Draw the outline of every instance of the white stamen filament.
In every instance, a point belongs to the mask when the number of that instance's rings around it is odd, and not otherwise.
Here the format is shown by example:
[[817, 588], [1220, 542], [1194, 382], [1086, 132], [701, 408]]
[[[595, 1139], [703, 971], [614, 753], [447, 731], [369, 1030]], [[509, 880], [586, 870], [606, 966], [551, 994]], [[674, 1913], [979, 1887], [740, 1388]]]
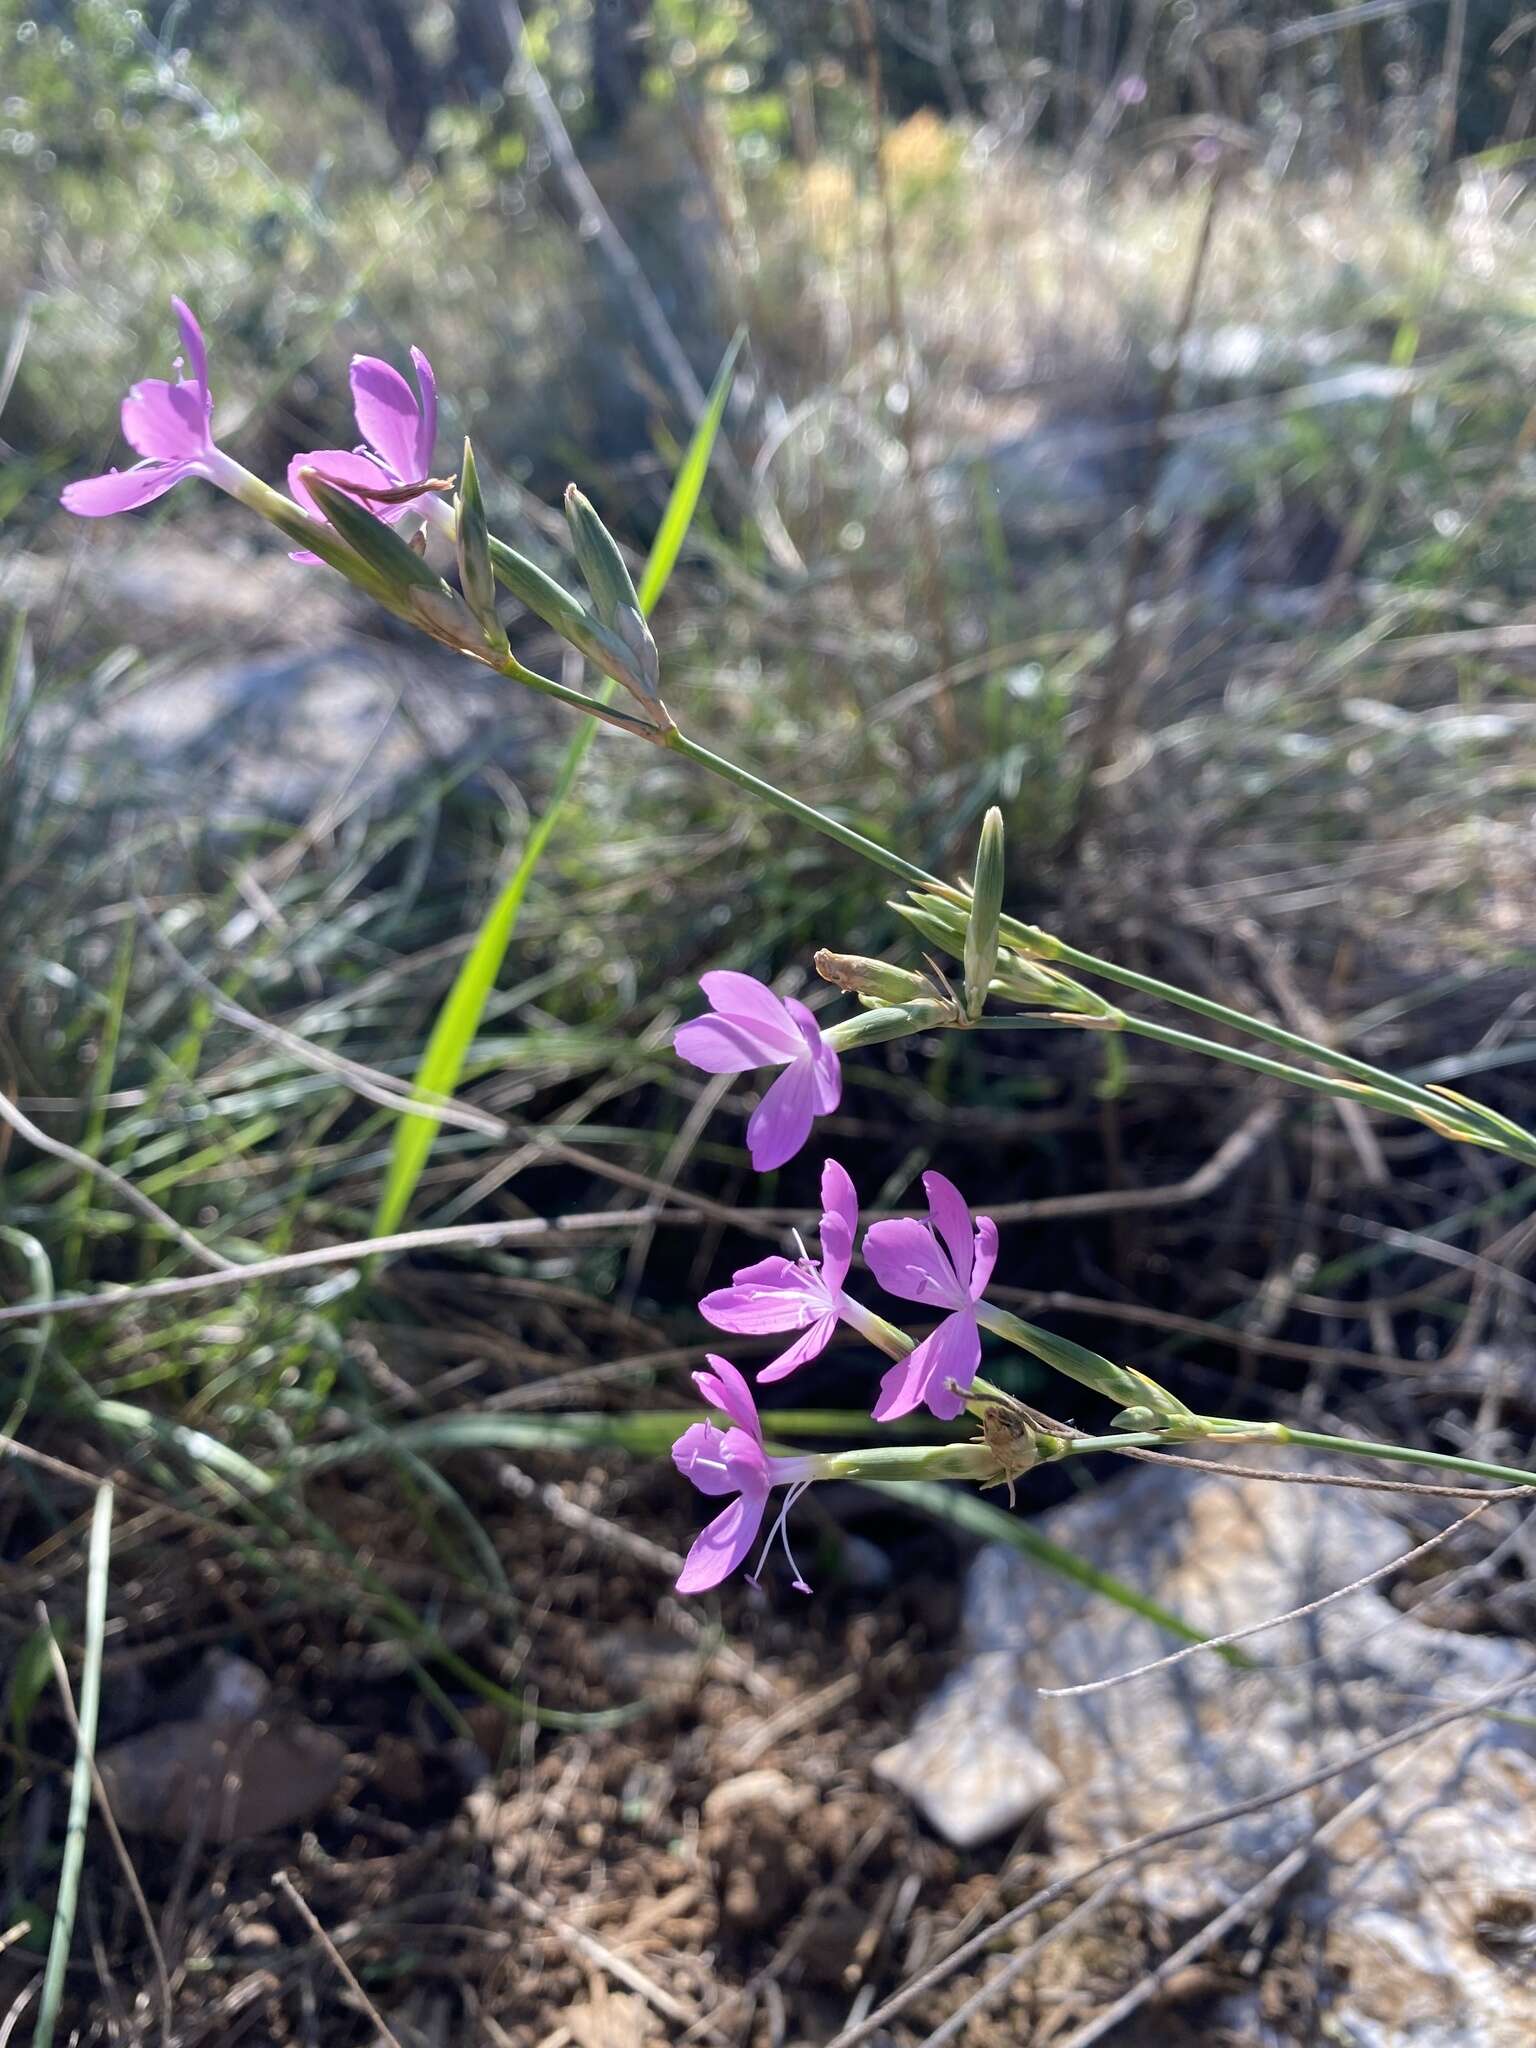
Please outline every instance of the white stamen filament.
[[749, 1576], [749, 1582], [755, 1585], [760, 1584], [761, 1575], [775, 1539], [780, 1538], [792, 1570], [795, 1589], [808, 1594], [812, 1591], [805, 1581], [792, 1552], [788, 1536], [787, 1519], [794, 1504], [813, 1482], [813, 1479], [804, 1479], [788, 1485], [779, 1511], [765, 1540], [756, 1568]]

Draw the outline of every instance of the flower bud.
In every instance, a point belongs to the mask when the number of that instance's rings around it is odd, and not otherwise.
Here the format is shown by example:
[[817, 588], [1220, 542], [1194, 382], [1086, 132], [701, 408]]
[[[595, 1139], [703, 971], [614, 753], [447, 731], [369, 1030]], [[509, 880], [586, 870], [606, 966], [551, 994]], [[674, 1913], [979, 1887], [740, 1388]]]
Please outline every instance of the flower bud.
[[963, 956], [964, 944], [963, 930], [957, 933], [946, 922], [915, 904], [889, 902], [887, 906], [939, 950], [957, 959]]
[[822, 948], [814, 957], [815, 970], [820, 977], [847, 993], [874, 998], [885, 1004], [898, 1004], [933, 996], [932, 985], [926, 976], [874, 958], [845, 955]]
[[999, 958], [991, 992], [1023, 1004], [1045, 1006], [1060, 1014], [1110, 1022], [1119, 1021], [1121, 1013], [1101, 996], [1067, 976], [1004, 951]]
[[959, 1007], [954, 1001], [931, 996], [898, 1005], [867, 1010], [860, 1016], [844, 1020], [822, 1033], [824, 1043], [839, 1053], [912, 1035], [928, 1029], [952, 1027], [961, 1023]]
[[1004, 829], [1001, 811], [995, 806], [988, 809], [982, 827], [975, 866], [970, 911], [965, 934], [963, 953], [966, 1012], [973, 1022], [981, 1015], [998, 958], [998, 936], [1004, 889]]
[[650, 708], [658, 702], [660, 660], [621, 551], [586, 497], [572, 483], [565, 493], [565, 510], [577, 562], [590, 593], [597, 619], [627, 658], [626, 673], [618, 678]]
[[1143, 1432], [1155, 1429], [1159, 1426], [1159, 1418], [1151, 1407], [1139, 1404], [1122, 1409], [1111, 1418], [1110, 1427], [1118, 1431], [1129, 1432]]
[[[481, 633], [468, 609], [406, 541], [315, 468], [306, 467], [298, 473], [314, 501], [346, 546], [346, 555], [338, 556], [312, 539], [308, 544], [395, 613], [455, 650], [478, 656], [485, 653]], [[309, 535], [315, 534], [314, 522], [306, 522]]]
[[471, 443], [466, 436], [456, 502], [455, 541], [461, 589], [493, 652], [504, 657], [508, 649], [507, 635], [497, 614], [495, 578], [490, 556], [488, 527]]
[[298, 474], [325, 517], [347, 545], [371, 571], [400, 593], [412, 589], [443, 591], [442, 581], [400, 535], [318, 470], [307, 466]]
[[603, 673], [641, 699], [648, 712], [647, 726], [652, 732], [669, 728], [672, 721], [653, 693], [647, 696], [643, 681], [635, 672], [634, 656], [617, 635], [589, 614], [579, 602], [534, 562], [491, 535], [488, 548], [496, 578], [522, 604], [557, 633]]

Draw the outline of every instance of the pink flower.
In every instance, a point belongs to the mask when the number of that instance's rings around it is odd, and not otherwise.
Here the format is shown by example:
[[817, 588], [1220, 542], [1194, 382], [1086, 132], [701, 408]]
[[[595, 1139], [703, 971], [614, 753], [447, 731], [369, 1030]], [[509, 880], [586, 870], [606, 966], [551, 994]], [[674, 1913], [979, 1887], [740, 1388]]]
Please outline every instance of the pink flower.
[[[357, 450], [319, 450], [293, 457], [287, 477], [291, 494], [310, 515], [323, 523], [323, 517], [299, 472], [314, 467], [385, 522], [397, 523], [431, 494], [423, 489], [392, 502], [369, 494], [381, 491], [406, 491], [429, 480], [437, 430], [436, 378], [425, 353], [413, 347], [410, 352], [417, 378], [419, 398], [399, 372], [382, 359], [355, 355], [349, 372], [356, 422], [365, 445]], [[311, 554], [295, 554], [295, 559], [316, 560]]]
[[837, 1161], [828, 1159], [823, 1168], [819, 1263], [803, 1253], [797, 1261], [774, 1255], [735, 1272], [732, 1286], [709, 1293], [699, 1304], [701, 1314], [716, 1327], [739, 1334], [761, 1334], [796, 1330], [804, 1333], [756, 1376], [762, 1383], [781, 1379], [822, 1353], [833, 1338], [847, 1301], [842, 1289], [850, 1267], [858, 1217], [856, 1193], [848, 1173]]
[[997, 1255], [997, 1229], [992, 1219], [978, 1216], [973, 1235], [970, 1212], [955, 1185], [937, 1171], [923, 1176], [930, 1212], [929, 1222], [898, 1218], [872, 1224], [864, 1240], [864, 1255], [880, 1286], [898, 1297], [950, 1310], [935, 1330], [883, 1376], [873, 1419], [884, 1421], [905, 1415], [924, 1404], [940, 1419], [952, 1419], [964, 1411], [963, 1391], [971, 1386], [982, 1352], [975, 1308], [989, 1282]]
[[192, 374], [173, 383], [153, 378], [134, 384], [121, 405], [122, 434], [143, 460], [126, 471], [115, 470], [68, 485], [60, 496], [64, 508], [81, 517], [103, 517], [148, 505], [188, 477], [201, 477], [229, 489], [232, 478], [245, 474], [215, 447], [211, 432], [212, 397], [209, 388], [206, 346], [198, 321], [183, 301], [173, 297], [172, 305]]
[[732, 1492], [738, 1497], [700, 1533], [693, 1543], [675, 1587], [684, 1595], [704, 1592], [723, 1582], [745, 1559], [758, 1534], [773, 1487], [782, 1483], [788, 1490], [752, 1579], [755, 1584], [775, 1535], [782, 1535], [797, 1591], [809, 1592], [789, 1549], [786, 1518], [796, 1499], [817, 1474], [814, 1457], [770, 1457], [764, 1449], [761, 1426], [750, 1388], [738, 1370], [722, 1356], [709, 1355], [711, 1370], [693, 1375], [703, 1398], [729, 1415], [733, 1426], [724, 1431], [708, 1421], [691, 1425], [673, 1445], [674, 1464], [703, 1494], [714, 1496]]
[[709, 1073], [741, 1073], [766, 1065], [785, 1068], [768, 1090], [748, 1121], [747, 1143], [754, 1169], [763, 1173], [783, 1164], [800, 1150], [809, 1135], [814, 1117], [837, 1109], [842, 1094], [838, 1054], [824, 1042], [810, 1010], [794, 999], [781, 999], [755, 978], [732, 970], [704, 974], [700, 983], [714, 1014], [687, 1021], [675, 1032], [674, 1045], [681, 1058]]

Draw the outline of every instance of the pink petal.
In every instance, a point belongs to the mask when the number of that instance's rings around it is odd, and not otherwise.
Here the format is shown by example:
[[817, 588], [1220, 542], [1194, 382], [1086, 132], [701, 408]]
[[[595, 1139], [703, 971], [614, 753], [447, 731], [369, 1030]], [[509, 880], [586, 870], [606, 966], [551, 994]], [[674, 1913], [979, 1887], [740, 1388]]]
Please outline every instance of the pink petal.
[[956, 1309], [968, 1306], [968, 1298], [959, 1286], [949, 1262], [929, 1227], [909, 1217], [876, 1222], [865, 1234], [863, 1253], [881, 1288], [901, 1298]]
[[974, 1255], [973, 1231], [968, 1206], [953, 1183], [939, 1172], [926, 1172], [922, 1179], [928, 1201], [931, 1220], [948, 1252], [960, 1289], [968, 1295]]
[[732, 1286], [712, 1291], [698, 1303], [701, 1315], [716, 1327], [741, 1334], [767, 1334], [802, 1328], [830, 1308], [828, 1297], [817, 1276], [807, 1274], [796, 1262], [774, 1255], [735, 1273]]
[[437, 434], [437, 391], [435, 374], [425, 353], [413, 346], [410, 351], [421, 396], [421, 415], [417, 443], [417, 467], [411, 481], [430, 475]]
[[814, 1072], [809, 1058], [801, 1057], [785, 1068], [766, 1093], [749, 1120], [745, 1137], [754, 1170], [761, 1173], [773, 1170], [797, 1154], [810, 1136], [815, 1110]]
[[173, 296], [171, 302], [192, 372], [190, 381], [196, 391], [204, 422], [211, 415], [212, 404], [209, 386], [207, 350], [200, 325], [185, 302]]
[[855, 1187], [846, 1169], [836, 1159], [828, 1158], [824, 1163], [821, 1179], [821, 1202], [824, 1215], [838, 1216], [843, 1220], [851, 1234], [856, 1234], [858, 1222], [858, 1201]]
[[734, 1421], [760, 1441], [762, 1433], [752, 1392], [744, 1377], [730, 1361], [716, 1354], [707, 1354], [710, 1371], [693, 1374], [696, 1385], [705, 1399], [729, 1415]]
[[193, 472], [189, 465], [178, 463], [148, 463], [123, 471], [114, 471], [70, 484], [61, 493], [61, 505], [73, 514], [86, 517], [105, 517], [146, 505], [160, 497]]
[[803, 1004], [790, 997], [784, 1003], [812, 1059], [816, 1085], [815, 1109], [817, 1114], [826, 1114], [838, 1108], [841, 1098], [841, 1074], [838, 1054], [823, 1041], [813, 1013]]
[[820, 1239], [821, 1258], [820, 1269], [820, 1285], [830, 1301], [836, 1303], [852, 1262], [854, 1237], [844, 1218], [833, 1215], [824, 1215], [821, 1222]]
[[756, 1539], [769, 1495], [765, 1487], [761, 1492], [745, 1493], [711, 1521], [695, 1540], [676, 1583], [676, 1590], [687, 1595], [708, 1591], [722, 1582], [746, 1559]]
[[857, 1196], [851, 1178], [839, 1162], [829, 1159], [824, 1164], [821, 1183], [822, 1215], [820, 1227], [820, 1241], [823, 1286], [833, 1295], [841, 1288], [851, 1265], [853, 1246], [858, 1224]]
[[[290, 461], [287, 480], [290, 494], [310, 515], [324, 523], [323, 515], [300, 474], [302, 470], [312, 468], [344, 489], [352, 483], [372, 488], [388, 485], [390, 480], [379, 464], [368, 457], [349, 450], [323, 449], [297, 455]], [[398, 520], [409, 506], [381, 504], [376, 501], [359, 498], [358, 502], [386, 522]]]
[[782, 1353], [757, 1373], [758, 1383], [769, 1383], [786, 1377], [803, 1364], [820, 1355], [831, 1342], [838, 1328], [838, 1316], [833, 1310], [814, 1323]]
[[967, 1310], [948, 1316], [913, 1352], [884, 1375], [873, 1418], [882, 1421], [897, 1418], [924, 1404], [939, 1419], [952, 1420], [965, 1410], [964, 1394], [951, 1391], [945, 1383], [953, 1379], [963, 1391], [970, 1389], [981, 1355], [979, 1332], [974, 1315]]
[[970, 1292], [972, 1300], [980, 1300], [992, 1276], [998, 1253], [998, 1229], [993, 1219], [980, 1215], [976, 1220], [975, 1249], [975, 1261], [970, 1284]]
[[673, 1047], [682, 1059], [708, 1073], [740, 1073], [766, 1065], [785, 1065], [795, 1056], [784, 1051], [755, 1022], [739, 1018], [708, 1015], [685, 1022], [674, 1032]]
[[195, 390], [190, 386], [151, 379], [133, 385], [120, 408], [123, 434], [138, 455], [153, 460], [177, 461], [192, 460], [208, 451], [207, 415]]
[[758, 1025], [765, 1043], [772, 1041], [778, 1048], [773, 1057], [781, 1063], [800, 1056], [803, 1050], [803, 1040], [784, 1003], [771, 989], [753, 977], [732, 970], [716, 970], [701, 976], [700, 985], [712, 1009], [724, 1016]]
[[387, 362], [367, 356], [354, 356], [351, 366], [350, 379], [356, 419], [361, 436], [398, 482], [416, 481], [422, 409], [404, 377]]
[[737, 1478], [725, 1455], [726, 1434], [706, 1421], [693, 1424], [673, 1443], [671, 1455], [676, 1468], [702, 1493], [713, 1496], [740, 1491]]

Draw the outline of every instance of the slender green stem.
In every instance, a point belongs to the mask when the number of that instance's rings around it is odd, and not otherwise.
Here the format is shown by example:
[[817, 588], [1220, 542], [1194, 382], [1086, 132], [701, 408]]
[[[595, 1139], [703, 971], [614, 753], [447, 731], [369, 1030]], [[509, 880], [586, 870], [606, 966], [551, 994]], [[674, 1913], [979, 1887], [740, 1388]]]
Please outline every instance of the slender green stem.
[[1485, 1477], [1513, 1485], [1536, 1487], [1536, 1472], [1489, 1462], [1409, 1447], [1306, 1431], [1280, 1423], [1262, 1426], [1262, 1440], [1328, 1450]]
[[[1306, 1037], [1078, 949], [1006, 914], [999, 925], [1003, 933], [1041, 951], [1045, 957], [1133, 988], [1249, 1035], [1304, 1055], [1364, 1086], [1339, 1087], [1304, 1069], [1143, 1020], [1126, 1017], [1125, 1029], [1318, 1091], [1373, 1104], [1393, 1114], [1427, 1114], [1439, 1128], [1456, 1131], [1463, 1141], [1485, 1143], [1509, 1154], [1536, 1160], [1536, 1138], [1525, 1148], [1507, 1129], [1486, 1125], [1477, 1136], [1465, 1130], [1465, 1117], [1482, 1114], [1477, 1105], [1462, 1106], [1431, 1090]], [[674, 729], [659, 742], [912, 885], [936, 891], [963, 906], [968, 901], [961, 893], [854, 828], [845, 825]]]
[[50, 2048], [57, 2025], [74, 1926], [93, 1786], [93, 1767], [99, 1714], [113, 1509], [113, 1488], [104, 1484], [96, 1489], [88, 1548], [84, 1638], [75, 1757], [54, 1914], [34, 2036], [34, 2048]]
[[[1414, 1104], [1444, 1128], [1456, 1128], [1456, 1106], [1429, 1089], [1306, 1036], [1155, 977], [1101, 958], [1007, 914], [998, 929], [1033, 953], [1140, 992], [1304, 1057], [1377, 1091], [1379, 1096], [1357, 1096], [1394, 1111], [1401, 1104]], [[512, 664], [506, 672], [579, 710], [643, 735], [760, 799], [917, 888], [930, 889], [962, 907], [970, 907], [966, 894], [847, 825], [676, 730], [653, 731], [575, 690]], [[488, 546], [502, 580], [589, 653], [594, 623], [556, 583], [493, 537]], [[1184, 1048], [1310, 1087], [1324, 1087], [1319, 1078], [1275, 1060], [1267, 1064], [1207, 1038], [1185, 1037]], [[1517, 1157], [1536, 1159], [1536, 1141], [1470, 1103], [1465, 1113], [1478, 1119], [1488, 1144]], [[1157, 1026], [1138, 1022], [1143, 1037], [1155, 1034]]]
[[[1003, 915], [998, 929], [1030, 952], [1133, 989], [1309, 1059], [1378, 1093], [1350, 1092], [1390, 1110], [1409, 1102], [1444, 1130], [1536, 1162], [1536, 1138], [1472, 1103], [1463, 1107], [1484, 1134], [1479, 1140], [1458, 1129], [1457, 1106], [1429, 1089], [1293, 1031], [1079, 949], [1014, 917]], [[671, 727], [659, 728], [530, 670], [510, 656], [495, 665], [500, 672], [593, 717], [663, 745], [844, 846], [911, 885], [930, 890], [966, 909], [965, 893]], [[493, 536], [486, 539], [497, 577], [601, 668], [612, 670], [611, 638], [555, 580]], [[329, 561], [392, 608], [401, 611], [400, 599], [335, 534], [307, 519], [301, 509], [228, 460], [220, 485]], [[1325, 1084], [1300, 1070], [1185, 1035], [1181, 1042], [1188, 1048], [1316, 1089]], [[452, 510], [435, 498], [427, 501], [431, 523], [451, 536], [456, 524]], [[1160, 1027], [1127, 1021], [1144, 1036], [1153, 1036]], [[423, 624], [408, 607], [400, 614]]]
[[1180, 1443], [1207, 1442], [1277, 1444], [1331, 1451], [1482, 1477], [1514, 1486], [1536, 1488], [1536, 1471], [1412, 1447], [1309, 1431], [1278, 1422], [1250, 1422], [1228, 1417], [1191, 1416], [1187, 1424], [1173, 1422], [1156, 1431], [1121, 1432], [1097, 1437], [1078, 1436], [1065, 1441], [1059, 1456], [1074, 1456], [1141, 1448], [1166, 1448]]
[[576, 709], [595, 719], [618, 727], [635, 737], [654, 738], [653, 729], [643, 721], [615, 709], [605, 700], [573, 689], [526, 667], [509, 655], [503, 662], [487, 664], [510, 679], [523, 683]]
[[1122, 1431], [1099, 1436], [1074, 1436], [1057, 1439], [1060, 1448], [1042, 1461], [1054, 1463], [1066, 1457], [1148, 1448], [1165, 1448], [1171, 1444], [1194, 1440], [1174, 1427], [1162, 1430], [1150, 1431]]
[[[1419, 1116], [1418, 1104], [1409, 1104], [1406, 1091], [1395, 1099], [1383, 1089], [1340, 1084], [1334, 1080], [1242, 1048], [1233, 1047], [1122, 1012], [1124, 1031], [1150, 1040], [1233, 1064], [1313, 1091], [1368, 1103], [1393, 1113]], [[1436, 1123], [1450, 1128], [1457, 1123], [1455, 1106], [1442, 1099], [1430, 1098]], [[1480, 1134], [1463, 1133], [1467, 1142], [1482, 1142]]]
[[[1318, 1060], [1336, 1071], [1388, 1093], [1410, 1099], [1448, 1122], [1456, 1106], [1434, 1091], [1288, 1029], [1084, 951], [1053, 937], [1050, 958], [1164, 1001], [1287, 1050]], [[1035, 929], [1006, 916], [1001, 923], [1006, 935], [1029, 939]], [[1210, 1049], [1207, 1041], [1191, 1041], [1204, 1050]], [[1289, 1078], [1295, 1078], [1295, 1070], [1286, 1070]]]
[[731, 782], [909, 883], [930, 888], [943, 888], [934, 877], [853, 828], [844, 825], [688, 737], [681, 731], [673, 728], [660, 743], [712, 773]]

